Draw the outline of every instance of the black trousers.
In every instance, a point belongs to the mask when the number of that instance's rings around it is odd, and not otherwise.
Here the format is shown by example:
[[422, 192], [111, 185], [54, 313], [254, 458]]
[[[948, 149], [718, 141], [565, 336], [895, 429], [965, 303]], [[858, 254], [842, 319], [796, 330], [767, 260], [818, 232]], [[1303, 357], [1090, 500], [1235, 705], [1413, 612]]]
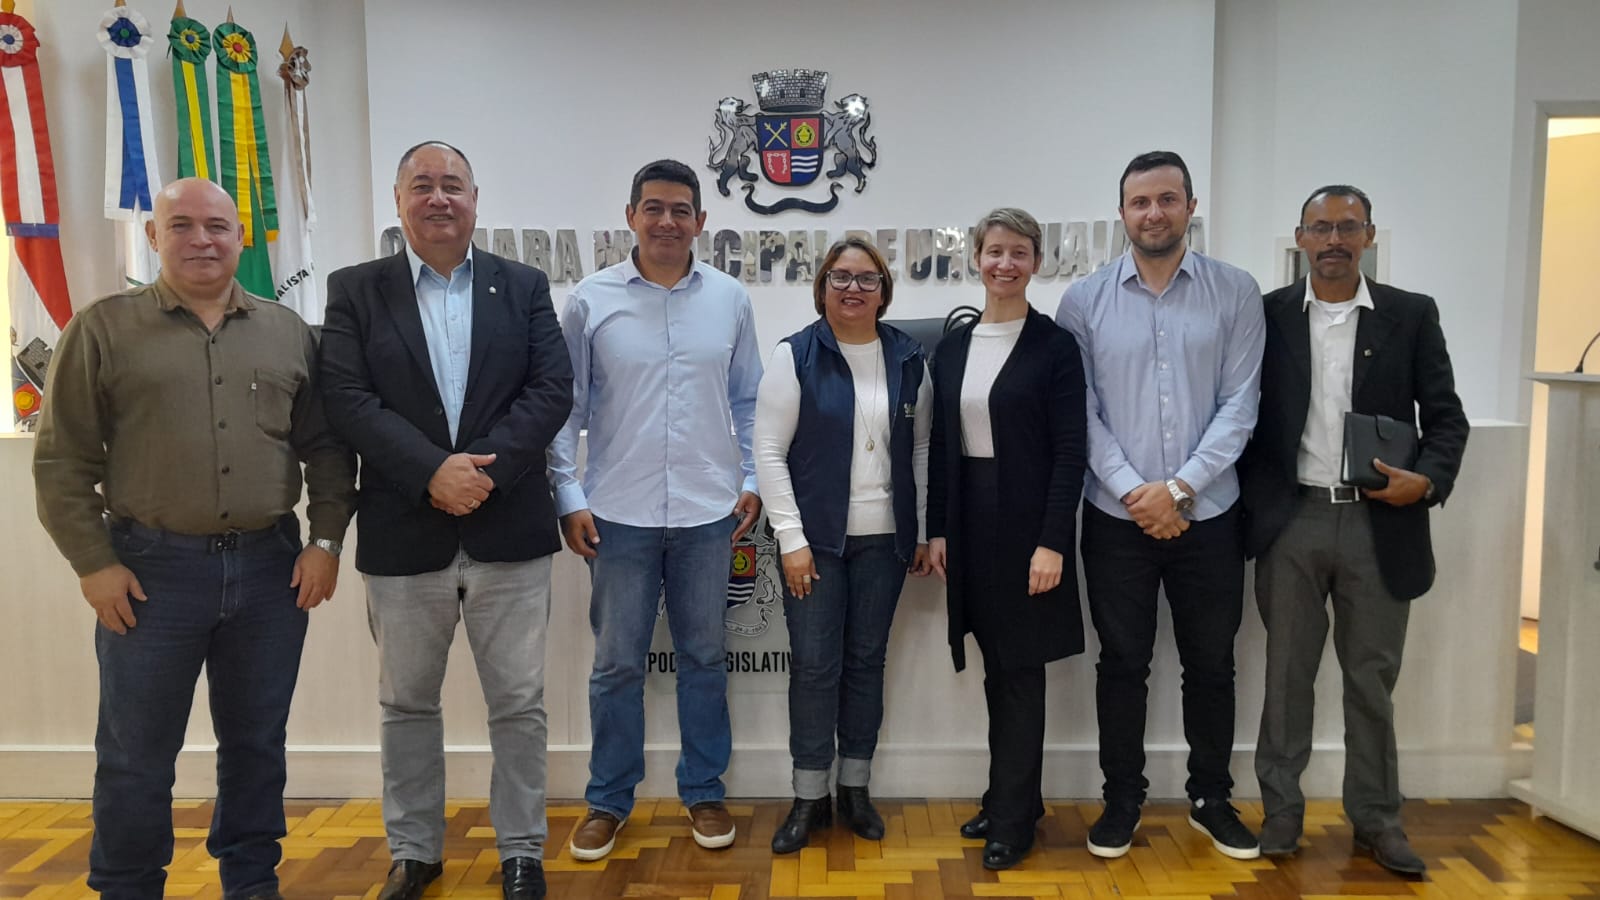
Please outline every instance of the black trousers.
[[1081, 546], [1091, 618], [1100, 641], [1096, 691], [1101, 763], [1105, 800], [1143, 802], [1149, 783], [1144, 775], [1147, 684], [1156, 636], [1158, 589], [1165, 587], [1181, 666], [1184, 733], [1189, 747], [1187, 791], [1190, 798], [1227, 799], [1233, 787], [1229, 766], [1234, 739], [1235, 705], [1233, 644], [1242, 619], [1244, 566], [1237, 505], [1217, 517], [1195, 522], [1178, 538], [1160, 541], [1145, 535], [1135, 522], [1114, 517], [1085, 502]]
[[984, 688], [989, 721], [988, 742], [990, 752], [989, 785], [982, 799], [982, 809], [991, 821], [987, 839], [1026, 849], [1033, 844], [1036, 824], [1045, 812], [1042, 800], [1042, 770], [1045, 721], [1045, 669], [1043, 665], [1005, 669], [1003, 661], [986, 658]]
[[983, 656], [990, 756], [989, 785], [982, 799], [983, 812], [990, 818], [989, 839], [1017, 847], [1032, 847], [1036, 823], [1044, 814], [1042, 798], [1042, 770], [1045, 717], [1045, 670], [1043, 664], [1018, 666], [1009, 656], [1006, 635], [1012, 624], [1005, 618], [1003, 601], [1008, 582], [997, 561], [1001, 543], [1011, 531], [998, 505], [998, 470], [992, 459], [964, 459], [962, 471], [964, 570], [963, 581], [970, 624]]

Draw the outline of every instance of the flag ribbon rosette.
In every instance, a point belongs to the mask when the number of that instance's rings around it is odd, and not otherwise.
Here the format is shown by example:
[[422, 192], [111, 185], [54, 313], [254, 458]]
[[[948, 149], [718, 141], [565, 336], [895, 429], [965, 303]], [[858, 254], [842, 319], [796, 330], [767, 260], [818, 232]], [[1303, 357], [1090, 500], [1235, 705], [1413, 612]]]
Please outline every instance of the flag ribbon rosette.
[[267, 244], [276, 240], [278, 226], [276, 204], [257, 71], [257, 45], [252, 34], [231, 21], [218, 26], [212, 36], [218, 64], [218, 114], [220, 129], [220, 183], [237, 204], [244, 233], [244, 246], [237, 277], [246, 290], [261, 297], [276, 297]]
[[72, 313], [59, 240], [59, 214], [52, 153], [37, 57], [39, 41], [31, 23], [15, 13], [13, 0], [0, 1], [0, 191], [7, 235], [11, 238], [11, 303], [14, 413], [25, 430], [36, 420], [52, 347]]
[[142, 228], [153, 207], [153, 195], [161, 186], [153, 132], [146, 56], [155, 39], [146, 20], [136, 11], [119, 3], [102, 17], [96, 35], [108, 55], [107, 78], [105, 216], [117, 222], [119, 262], [126, 283], [134, 284], [149, 283], [157, 267]]
[[211, 124], [209, 85], [204, 64], [211, 49], [209, 29], [198, 21], [184, 16], [181, 1], [171, 21], [168, 36], [170, 55], [172, 59], [178, 136], [178, 177], [198, 177], [216, 180], [215, 155]]

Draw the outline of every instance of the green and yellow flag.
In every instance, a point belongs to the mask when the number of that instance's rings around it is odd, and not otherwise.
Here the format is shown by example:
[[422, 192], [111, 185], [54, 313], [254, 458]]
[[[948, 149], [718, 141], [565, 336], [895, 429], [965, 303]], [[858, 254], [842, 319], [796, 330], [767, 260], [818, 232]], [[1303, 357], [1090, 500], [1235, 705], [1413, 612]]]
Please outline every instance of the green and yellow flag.
[[276, 296], [267, 244], [276, 240], [278, 227], [277, 212], [257, 70], [257, 47], [253, 34], [230, 21], [219, 26], [212, 35], [218, 66], [218, 113], [220, 144], [219, 182], [237, 203], [244, 232], [244, 243], [237, 278], [248, 292], [270, 299]]
[[168, 37], [173, 68], [178, 134], [178, 160], [177, 177], [199, 177], [216, 180], [217, 175], [212, 131], [208, 79], [204, 63], [211, 49], [210, 30], [197, 21], [185, 16], [180, 2], [171, 21]]

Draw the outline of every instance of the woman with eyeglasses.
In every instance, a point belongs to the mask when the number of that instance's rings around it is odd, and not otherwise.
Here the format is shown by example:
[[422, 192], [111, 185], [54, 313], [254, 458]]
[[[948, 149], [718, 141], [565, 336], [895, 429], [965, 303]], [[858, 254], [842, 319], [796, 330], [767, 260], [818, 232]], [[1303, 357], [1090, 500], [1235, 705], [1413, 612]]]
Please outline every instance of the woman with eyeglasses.
[[785, 614], [791, 645], [789, 715], [795, 801], [771, 842], [774, 853], [789, 853], [804, 847], [813, 831], [832, 825], [830, 782], [837, 754], [837, 812], [858, 837], [881, 840], [885, 824], [868, 796], [870, 769], [883, 713], [884, 661], [891, 623], [907, 570], [922, 576], [929, 572], [923, 527], [931, 393], [922, 347], [915, 339], [879, 321], [892, 300], [893, 284], [881, 253], [866, 239], [848, 238], [831, 246], [813, 281], [814, 304], [820, 318], [777, 344], [758, 392], [754, 452], [760, 492], [781, 552]]
[[983, 216], [976, 227], [974, 254], [987, 297], [980, 319], [949, 332], [936, 349], [932, 368], [935, 391], [927, 515], [930, 564], [946, 580], [950, 646], [957, 671], [965, 667], [965, 635], [972, 632], [983, 659], [990, 759], [988, 787], [977, 815], [959, 828], [964, 837], [985, 839], [982, 863], [988, 869], [1012, 868], [1032, 849], [1036, 822], [1043, 816], [1042, 787], [1046, 663], [1084, 651], [1084, 641], [1074, 557], [1075, 521], [1087, 463], [1086, 394], [1082, 361], [1074, 337], [1030, 305], [1025, 291], [1041, 260], [1041, 231], [1036, 219], [1020, 209], [1002, 208]]

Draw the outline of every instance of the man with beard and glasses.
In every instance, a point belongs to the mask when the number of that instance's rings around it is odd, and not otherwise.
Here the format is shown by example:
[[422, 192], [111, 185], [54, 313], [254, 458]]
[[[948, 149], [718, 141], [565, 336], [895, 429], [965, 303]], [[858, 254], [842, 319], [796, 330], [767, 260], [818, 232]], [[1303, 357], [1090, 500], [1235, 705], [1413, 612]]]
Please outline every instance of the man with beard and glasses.
[[[694, 243], [705, 224], [698, 177], [682, 162], [661, 160], [644, 165], [634, 176], [625, 215], [638, 243], [628, 259], [582, 279], [569, 296], [560, 320], [575, 371], [572, 414], [549, 452], [549, 475], [567, 546], [588, 561], [592, 578], [590, 618], [596, 644], [589, 690], [592, 736], [587, 818], [570, 835], [570, 854], [588, 862], [608, 855], [634, 804], [634, 790], [645, 774], [644, 688], [647, 658], [659, 606], [663, 605], [675, 650], [677, 707], [681, 746], [676, 782], [697, 844], [708, 849], [728, 848], [735, 840], [735, 824], [723, 801], [732, 741], [727, 701], [724, 617], [732, 547], [754, 524], [760, 512], [753, 452], [756, 393], [762, 374], [749, 295], [735, 279], [695, 259]], [[581, 482], [576, 461], [581, 429], [587, 429], [587, 455]]]
[[1148, 678], [1156, 634], [1158, 590], [1165, 587], [1182, 670], [1183, 727], [1190, 750], [1186, 790], [1192, 804], [1188, 821], [1226, 855], [1245, 860], [1259, 855], [1258, 843], [1229, 803], [1235, 707], [1233, 645], [1242, 615], [1244, 561], [1239, 532], [1239, 484], [1233, 467], [1256, 421], [1264, 327], [1260, 292], [1250, 274], [1187, 248], [1186, 232], [1196, 205], [1189, 172], [1178, 154], [1158, 150], [1133, 158], [1123, 173], [1118, 207], [1132, 247], [1128, 253], [1067, 288], [1056, 321], [1073, 333], [1083, 353], [1087, 387], [1090, 474], [1086, 478], [1081, 545], [1089, 606], [1101, 647], [1097, 670], [1097, 709], [1106, 809], [1087, 836], [1090, 853], [1106, 858], [1121, 857], [1132, 844], [1146, 790], [1144, 741]]
[[[1460, 467], [1469, 428], [1455, 385], [1435, 300], [1365, 279], [1358, 264], [1375, 235], [1368, 195], [1350, 185], [1329, 185], [1313, 191], [1303, 205], [1295, 239], [1310, 261], [1309, 277], [1265, 296], [1267, 327], [1259, 423], [1239, 464], [1246, 519], [1245, 552], [1257, 558], [1255, 594], [1267, 635], [1266, 693], [1255, 764], [1265, 810], [1260, 849], [1268, 856], [1288, 856], [1297, 851], [1306, 806], [1298, 782], [1309, 760], [1312, 742], [1314, 685], [1328, 632], [1330, 599], [1335, 622], [1333, 643], [1342, 671], [1346, 757], [1342, 796], [1357, 847], [1397, 874], [1420, 875], [1426, 868], [1401, 829], [1396, 740], [1391, 697], [1400, 668], [1411, 600], [1428, 591], [1435, 575], [1427, 510], [1447, 499]], [[1416, 460], [1401, 468], [1373, 461], [1388, 483], [1377, 491], [1343, 485], [1343, 416], [1351, 412], [1387, 416], [1421, 433]]]

